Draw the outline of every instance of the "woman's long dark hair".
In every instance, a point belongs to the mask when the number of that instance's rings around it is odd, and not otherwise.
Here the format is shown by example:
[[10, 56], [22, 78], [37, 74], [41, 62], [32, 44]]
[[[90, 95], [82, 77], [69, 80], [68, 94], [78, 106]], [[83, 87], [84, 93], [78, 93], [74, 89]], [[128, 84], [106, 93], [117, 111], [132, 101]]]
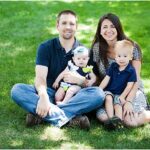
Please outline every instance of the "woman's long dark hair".
[[120, 40], [127, 39], [129, 40], [126, 36], [124, 33], [121, 23], [119, 19], [116, 15], [111, 13], [108, 13], [104, 15], [100, 18], [97, 28], [96, 33], [94, 37], [94, 39], [92, 45], [92, 50], [94, 45], [94, 44], [98, 42], [99, 42], [99, 51], [100, 57], [104, 64], [105, 68], [107, 67], [108, 63], [107, 57], [108, 45], [106, 41], [101, 35], [100, 32], [101, 34], [101, 28], [102, 22], [106, 19], [110, 20], [113, 24], [117, 31], [117, 40]]

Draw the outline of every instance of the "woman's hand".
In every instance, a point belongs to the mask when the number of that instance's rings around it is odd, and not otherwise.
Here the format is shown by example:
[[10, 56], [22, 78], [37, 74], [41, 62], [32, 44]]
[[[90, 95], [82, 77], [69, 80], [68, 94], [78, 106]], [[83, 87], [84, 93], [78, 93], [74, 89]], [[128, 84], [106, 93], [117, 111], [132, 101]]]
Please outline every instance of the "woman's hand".
[[93, 72], [89, 74], [89, 78], [91, 79], [86, 80], [84, 83], [86, 87], [92, 86], [96, 81], [96, 76]]
[[82, 76], [77, 73], [69, 71], [67, 72], [66, 73], [65, 71], [63, 80], [66, 82], [75, 84], [82, 85], [84, 83], [85, 79], [86, 78]]
[[132, 102], [128, 101], [127, 100], [123, 107], [123, 118], [127, 116], [129, 116], [131, 120], [134, 118], [134, 113], [133, 109]]

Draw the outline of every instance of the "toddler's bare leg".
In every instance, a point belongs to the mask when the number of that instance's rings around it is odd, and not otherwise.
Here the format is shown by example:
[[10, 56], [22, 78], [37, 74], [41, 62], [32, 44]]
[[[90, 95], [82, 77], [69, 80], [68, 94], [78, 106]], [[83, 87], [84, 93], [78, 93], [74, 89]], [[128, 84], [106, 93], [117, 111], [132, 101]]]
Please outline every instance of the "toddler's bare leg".
[[113, 97], [111, 95], [107, 95], [105, 101], [105, 107], [108, 117], [111, 118], [114, 116], [114, 112], [113, 101]]
[[100, 114], [96, 116], [99, 121], [103, 123], [109, 119], [107, 113], [102, 113], [104, 114]]
[[119, 117], [122, 121], [122, 106], [118, 104], [115, 104], [114, 107], [115, 112], [115, 116]]

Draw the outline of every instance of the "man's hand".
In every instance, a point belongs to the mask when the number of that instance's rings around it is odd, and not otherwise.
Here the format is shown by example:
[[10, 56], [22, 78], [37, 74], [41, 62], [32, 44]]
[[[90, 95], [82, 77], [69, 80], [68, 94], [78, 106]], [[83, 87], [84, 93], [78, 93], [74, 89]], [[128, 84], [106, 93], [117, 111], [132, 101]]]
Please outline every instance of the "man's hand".
[[85, 81], [85, 77], [82, 76], [77, 73], [69, 71], [70, 72], [65, 72], [64, 74], [64, 78], [63, 78], [65, 82], [71, 83], [81, 85], [83, 85], [81, 84]]
[[39, 116], [43, 118], [46, 117], [49, 112], [50, 108], [50, 106], [49, 97], [47, 93], [40, 95], [39, 101], [38, 101], [37, 105], [36, 112]]

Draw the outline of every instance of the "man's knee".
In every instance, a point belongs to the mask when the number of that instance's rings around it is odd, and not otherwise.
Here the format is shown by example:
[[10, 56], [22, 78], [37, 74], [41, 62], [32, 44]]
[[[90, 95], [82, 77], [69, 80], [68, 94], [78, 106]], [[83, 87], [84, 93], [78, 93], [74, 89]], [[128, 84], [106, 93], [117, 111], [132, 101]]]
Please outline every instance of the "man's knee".
[[97, 107], [103, 106], [102, 105], [104, 102], [105, 95], [103, 91], [103, 90], [98, 87], [89, 87], [87, 88], [86, 89], [87, 94], [86, 94], [89, 98], [92, 104], [93, 105]]
[[11, 98], [15, 101], [17, 101], [19, 96], [20, 96], [20, 91], [23, 85], [24, 84], [18, 83], [14, 85], [11, 90]]
[[11, 92], [11, 97], [13, 100], [15, 96], [16, 98], [16, 94], [19, 88], [20, 88], [20, 84], [18, 84], [20, 83], [16, 84], [12, 87]]
[[99, 101], [101, 104], [102, 105], [104, 101], [105, 97], [105, 95], [102, 89], [98, 87], [95, 87], [93, 91], [93, 94], [95, 98], [95, 100]]

